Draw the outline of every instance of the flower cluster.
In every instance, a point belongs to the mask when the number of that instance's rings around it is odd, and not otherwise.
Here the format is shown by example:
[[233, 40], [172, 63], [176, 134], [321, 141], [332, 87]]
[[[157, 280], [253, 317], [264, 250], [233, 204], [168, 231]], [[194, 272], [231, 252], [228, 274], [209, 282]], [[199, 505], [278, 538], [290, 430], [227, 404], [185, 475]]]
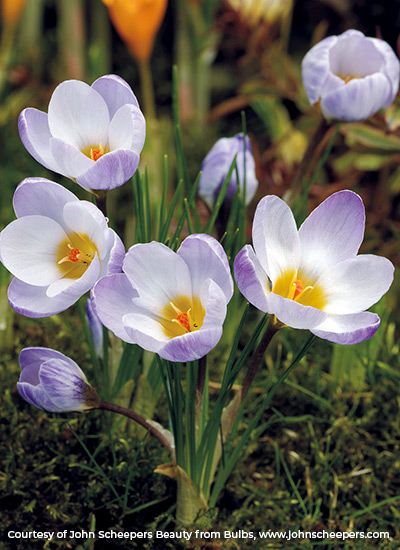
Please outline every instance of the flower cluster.
[[[15, 219], [0, 233], [0, 259], [14, 277], [9, 288], [9, 301], [14, 310], [29, 317], [46, 317], [65, 310], [90, 291], [87, 313], [97, 354], [102, 355], [103, 325], [124, 341], [141, 347], [169, 361], [182, 362], [199, 360], [212, 350], [220, 340], [229, 302], [234, 290], [229, 261], [221, 244], [214, 237], [201, 233], [188, 235], [176, 253], [159, 241], [133, 245], [126, 254], [120, 238], [108, 225], [108, 220], [94, 204], [80, 199], [62, 186], [43, 178], [28, 178], [20, 183], [14, 194]], [[388, 259], [372, 255], [357, 255], [364, 235], [365, 213], [361, 198], [352, 191], [341, 191], [332, 195], [316, 208], [298, 230], [290, 207], [277, 196], [265, 196], [258, 205], [253, 222], [253, 247], [247, 244], [234, 259], [234, 272], [239, 291], [257, 308], [276, 317], [277, 325], [309, 330], [319, 337], [341, 344], [354, 344], [370, 338], [379, 327], [379, 316], [367, 311], [391, 286], [394, 268]], [[98, 195], [127, 181], [137, 169], [145, 135], [145, 121], [134, 94], [127, 83], [115, 75], [106, 75], [89, 85], [76, 81], [63, 82], [53, 92], [47, 114], [35, 109], [25, 109], [20, 115], [19, 128], [22, 141], [29, 152], [47, 168], [73, 179], [80, 185]], [[380, 40], [366, 38], [358, 31], [349, 31], [338, 37], [329, 37], [310, 51], [303, 61], [304, 83], [311, 102], [320, 102], [324, 117], [359, 121], [394, 100], [399, 81], [399, 64], [390, 48]], [[51, 412], [85, 410], [99, 407], [99, 398], [77, 365], [59, 352], [42, 348], [27, 348], [20, 354], [21, 374], [17, 389], [29, 403]], [[235, 158], [236, 166], [228, 186], [227, 201], [232, 201], [238, 186], [246, 185], [245, 203], [251, 202], [258, 185], [249, 138], [239, 135], [217, 141], [203, 162], [199, 194], [211, 209]]]

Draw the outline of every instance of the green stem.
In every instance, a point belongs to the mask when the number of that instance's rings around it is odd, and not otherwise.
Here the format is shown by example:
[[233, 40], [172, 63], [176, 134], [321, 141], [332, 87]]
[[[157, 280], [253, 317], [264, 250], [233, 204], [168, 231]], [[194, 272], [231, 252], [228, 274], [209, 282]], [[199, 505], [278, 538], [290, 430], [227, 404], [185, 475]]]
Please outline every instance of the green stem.
[[315, 150], [322, 140], [328, 130], [331, 126], [327, 123], [325, 119], [323, 118], [320, 123], [311, 139], [300, 164], [298, 170], [292, 183], [291, 190], [291, 196], [294, 197], [298, 194], [300, 194], [303, 186], [303, 180], [309, 168], [314, 155]]
[[269, 321], [265, 332], [253, 356], [248, 370], [242, 384], [241, 397], [241, 402], [243, 402], [255, 377], [266, 350], [276, 332], [283, 326], [275, 317], [271, 317]]
[[134, 421], [142, 426], [147, 430], [149, 430], [152, 435], [157, 438], [162, 445], [170, 452], [172, 451], [171, 445], [167, 438], [163, 435], [161, 431], [157, 428], [150, 422], [144, 418], [133, 411], [121, 406], [103, 401], [101, 401], [98, 408], [101, 409], [106, 410], [120, 414]]
[[199, 426], [200, 419], [203, 399], [203, 395], [206, 376], [207, 370], [207, 356], [203, 356], [205, 357], [200, 358], [198, 362], [198, 369], [196, 386], [195, 395], [195, 408], [196, 412], [195, 417], [195, 425]]
[[153, 81], [151, 69], [149, 60], [145, 59], [138, 62], [140, 78], [142, 95], [144, 107], [144, 111], [146, 118], [152, 120], [156, 119], [156, 113]]

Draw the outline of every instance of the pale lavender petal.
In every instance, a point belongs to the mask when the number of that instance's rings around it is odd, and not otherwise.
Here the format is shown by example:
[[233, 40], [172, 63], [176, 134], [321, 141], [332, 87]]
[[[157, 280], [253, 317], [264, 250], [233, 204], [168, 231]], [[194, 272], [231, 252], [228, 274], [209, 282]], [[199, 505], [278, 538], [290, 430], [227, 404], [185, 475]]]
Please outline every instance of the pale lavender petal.
[[30, 215], [42, 215], [51, 218], [62, 226], [64, 222], [62, 214], [62, 207], [68, 202], [78, 201], [78, 198], [64, 187], [56, 183], [44, 178], [25, 178], [18, 186], [14, 194], [13, 201], [14, 210], [18, 218]]
[[328, 315], [326, 320], [321, 324], [316, 327], [311, 329], [311, 332], [317, 336], [335, 343], [346, 345], [356, 344], [369, 339], [374, 335], [378, 328], [380, 323], [380, 319], [376, 314], [369, 312], [362, 312], [360, 313], [345, 315]]
[[59, 412], [78, 411], [82, 411], [88, 409], [88, 404], [85, 399], [85, 395], [88, 385], [86, 381], [86, 377], [83, 378], [70, 370], [68, 363], [57, 359], [50, 359], [43, 363], [39, 371], [39, 379], [44, 391]]
[[69, 369], [79, 376], [86, 380], [86, 378], [83, 372], [77, 364], [71, 359], [60, 352], [57, 351], [50, 348], [35, 347], [25, 348], [20, 352], [19, 361], [21, 372], [19, 382], [28, 382], [35, 385], [39, 383], [39, 377], [38, 372], [41, 365], [44, 362], [51, 359], [61, 360], [67, 363]]
[[361, 312], [367, 309], [377, 302], [388, 290], [393, 280], [394, 267], [390, 261], [383, 257], [371, 255], [360, 255], [355, 258], [344, 261], [332, 267], [322, 274], [316, 284], [323, 289], [328, 301], [324, 309], [328, 314], [349, 314]]
[[99, 357], [103, 357], [103, 326], [99, 318], [94, 309], [92, 299], [88, 299], [86, 305], [86, 317], [88, 325], [92, 338], [94, 346], [96, 353]]
[[110, 121], [112, 119], [116, 111], [122, 106], [126, 104], [130, 104], [139, 107], [137, 99], [128, 83], [120, 77], [114, 74], [110, 74], [101, 77], [92, 84], [92, 88], [98, 92], [103, 98], [109, 110]]
[[311, 48], [302, 61], [302, 77], [307, 96], [311, 104], [317, 103], [321, 95], [321, 91], [324, 84], [330, 73], [329, 64], [329, 53], [331, 48], [337, 41], [337, 36], [330, 36], [321, 41], [312, 48]]
[[50, 284], [60, 277], [60, 271], [56, 261], [59, 244], [68, 237], [60, 225], [52, 219], [41, 216], [34, 215], [20, 218], [10, 223], [0, 234], [0, 245], [2, 261], [6, 268], [14, 275], [26, 283], [41, 286]]
[[182, 243], [177, 253], [185, 262], [189, 270], [192, 283], [192, 291], [195, 296], [200, 292], [200, 289], [205, 280], [210, 279], [214, 280], [224, 292], [228, 303], [233, 294], [233, 282], [227, 257], [223, 248], [219, 242], [211, 236], [204, 234], [194, 234], [187, 237]]
[[234, 270], [236, 283], [240, 291], [247, 300], [258, 309], [264, 312], [268, 312], [268, 297], [270, 293], [268, 278], [252, 248], [250, 245], [246, 245], [236, 256], [234, 264]]
[[49, 143], [51, 136], [48, 123], [48, 114], [33, 108], [29, 108], [22, 111], [18, 120], [18, 127], [21, 140], [27, 150], [36, 160], [47, 168], [54, 171], [59, 172], [58, 168], [58, 164], [51, 154]]
[[308, 280], [315, 281], [320, 274], [333, 265], [349, 258], [356, 256], [363, 239], [365, 223], [365, 213], [363, 203], [360, 197], [352, 191], [340, 191], [330, 196], [315, 209], [311, 213], [299, 229], [299, 234], [301, 249], [301, 255], [300, 270], [307, 275]]
[[80, 150], [89, 147], [97, 146], [101, 143], [106, 149], [108, 136], [108, 130], [110, 119], [107, 105], [99, 93], [84, 82], [72, 80], [60, 83], [53, 93], [49, 103], [48, 112], [48, 123], [52, 136], [66, 142]]
[[40, 287], [26, 284], [18, 279], [14, 278], [9, 286], [8, 293], [8, 299], [11, 307], [18, 313], [27, 317], [34, 318], [46, 317], [57, 314], [65, 310], [77, 301], [78, 297], [64, 296], [63, 294], [50, 298], [46, 295], [47, 287]]
[[[122, 269], [123, 262], [125, 257], [125, 248], [123, 243], [120, 238], [113, 230], [109, 229], [108, 246], [110, 246], [110, 251], [108, 256], [102, 264], [101, 276], [106, 275], [110, 275], [116, 273], [120, 273]], [[106, 271], [103, 273], [104, 269]]]
[[125, 329], [130, 338], [130, 341], [137, 344], [146, 350], [156, 353], [164, 343], [170, 340], [169, 336], [164, 332], [163, 328], [158, 319], [154, 318], [151, 314], [151, 312], [144, 312], [139, 307], [137, 312], [134, 306], [131, 313], [124, 315], [123, 322]]
[[324, 311], [311, 307], [302, 305], [293, 300], [282, 297], [272, 292], [268, 296], [268, 313], [274, 314], [279, 321], [293, 328], [302, 329], [310, 329], [319, 325], [326, 319], [327, 315]]
[[54, 405], [41, 386], [33, 386], [27, 383], [23, 382], [17, 382], [17, 388], [21, 396], [30, 404], [40, 409], [44, 410], [48, 412], [60, 412], [58, 407]]
[[349, 76], [353, 76], [357, 78], [368, 76], [381, 71], [384, 66], [384, 59], [382, 55], [371, 40], [358, 31], [351, 33], [344, 33], [338, 37], [337, 42], [330, 48], [329, 59], [330, 70], [335, 74], [344, 77]]
[[161, 311], [174, 298], [181, 295], [192, 297], [192, 287], [189, 269], [184, 260], [165, 245], [154, 241], [146, 244], [137, 244], [130, 248], [125, 258], [123, 268], [133, 286], [138, 292], [140, 299], [140, 305], [156, 313]]
[[57, 138], [50, 138], [50, 149], [55, 159], [57, 159], [57, 167], [56, 172], [64, 174], [71, 178], [75, 178], [88, 170], [95, 164], [94, 161], [82, 153], [76, 146], [72, 145], [67, 142]]
[[138, 154], [129, 150], [117, 150], [106, 154], [99, 158], [90, 169], [76, 178], [78, 184], [87, 189], [100, 190], [110, 190], [120, 186], [130, 179], [138, 167], [140, 158]]
[[175, 337], [169, 341], [156, 352], [163, 358], [170, 361], [180, 362], [193, 361], [198, 359], [204, 356], [212, 350], [218, 343], [222, 335], [222, 327], [212, 327], [214, 328], [200, 330], [188, 333], [182, 336]]
[[141, 152], [145, 141], [146, 131], [146, 124], [144, 116], [138, 107], [127, 104], [118, 109], [111, 121], [109, 129], [109, 145], [111, 150], [120, 149], [126, 149], [131, 150], [138, 154]]
[[390, 104], [393, 102], [398, 92], [399, 87], [400, 69], [400, 64], [399, 60], [393, 50], [388, 43], [380, 39], [376, 38], [368, 38], [380, 52], [384, 59], [384, 68], [383, 70], [387, 77], [391, 85], [392, 94], [391, 92]]
[[272, 281], [272, 286], [281, 274], [290, 269], [296, 270], [299, 264], [300, 250], [300, 244], [295, 219], [288, 205], [281, 198], [274, 196], [265, 196], [258, 204], [254, 218], [253, 225], [253, 247], [262, 267]]
[[133, 309], [133, 299], [138, 296], [137, 292], [132, 286], [128, 278], [125, 274], [115, 274], [104, 277], [97, 282], [92, 291], [93, 303], [95, 311], [104, 325], [113, 332], [116, 336], [129, 343], [137, 343], [128, 336], [125, 326], [123, 322], [123, 317], [127, 314], [131, 313]]
[[351, 80], [342, 87], [328, 94], [321, 98], [321, 109], [325, 118], [342, 120], [347, 121], [358, 121], [363, 120], [374, 114], [382, 107], [387, 107], [391, 104], [392, 90], [391, 85], [387, 78], [382, 73], [376, 73], [362, 78], [356, 78]]

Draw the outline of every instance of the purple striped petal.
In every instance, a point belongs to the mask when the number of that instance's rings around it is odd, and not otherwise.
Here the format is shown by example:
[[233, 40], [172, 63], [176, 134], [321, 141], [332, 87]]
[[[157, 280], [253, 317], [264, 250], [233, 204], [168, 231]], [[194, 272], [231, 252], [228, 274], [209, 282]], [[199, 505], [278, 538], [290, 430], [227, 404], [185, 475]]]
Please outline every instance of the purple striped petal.
[[76, 179], [77, 183], [83, 187], [90, 190], [110, 190], [122, 185], [132, 177], [138, 167], [140, 158], [138, 153], [128, 150], [116, 150], [106, 154], [101, 157], [85, 172], [79, 175]]
[[238, 254], [235, 259], [234, 266], [234, 270], [236, 283], [240, 291], [247, 300], [253, 305], [264, 312], [268, 311], [269, 282], [268, 278], [252, 248], [250, 245], [246, 245]]
[[321, 324], [316, 327], [311, 329], [312, 333], [319, 337], [338, 344], [347, 345], [356, 344], [369, 339], [374, 335], [378, 328], [380, 323], [380, 319], [376, 314], [369, 312], [362, 312], [360, 313], [345, 315], [328, 315], [326, 320]]

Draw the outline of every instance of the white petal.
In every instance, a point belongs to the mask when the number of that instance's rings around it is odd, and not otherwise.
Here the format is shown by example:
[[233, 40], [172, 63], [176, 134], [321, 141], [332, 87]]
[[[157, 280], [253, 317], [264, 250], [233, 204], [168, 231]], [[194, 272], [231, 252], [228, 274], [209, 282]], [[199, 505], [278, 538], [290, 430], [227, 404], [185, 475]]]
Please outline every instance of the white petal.
[[92, 288], [99, 278], [100, 270], [100, 266], [97, 254], [87, 269], [81, 277], [77, 279], [70, 279], [65, 277], [54, 282], [47, 288], [46, 295], [50, 298], [57, 298], [61, 296], [68, 297], [69, 300], [73, 300], [73, 303]]
[[143, 244], [137, 244], [130, 248], [124, 260], [123, 269], [127, 275], [132, 285], [138, 292], [142, 306], [156, 313], [160, 312], [172, 299], [182, 295], [192, 298], [192, 288], [189, 270], [183, 259], [163, 244], [155, 242]]
[[233, 292], [233, 282], [227, 257], [223, 248], [219, 242], [211, 236], [204, 234], [192, 234], [183, 241], [177, 252], [178, 255], [183, 258], [189, 269], [192, 282], [192, 292], [197, 296], [205, 280], [210, 279], [214, 280], [224, 292], [226, 297], [227, 302], [231, 299]]
[[92, 88], [96, 90], [103, 98], [106, 103], [109, 110], [110, 118], [111, 120], [115, 113], [122, 105], [131, 104], [139, 108], [139, 105], [137, 99], [128, 83], [120, 77], [114, 74], [110, 74], [101, 77], [92, 84]]
[[108, 228], [103, 214], [93, 205], [86, 201], [68, 203], [64, 206], [63, 213], [65, 227], [69, 228], [70, 232], [74, 232], [78, 234], [85, 235], [96, 245], [99, 255], [101, 261], [108, 251], [106, 247], [106, 236], [108, 232]]
[[2, 232], [0, 236], [0, 246], [2, 262], [11, 273], [24, 282], [32, 285], [45, 286], [59, 279], [61, 275], [57, 263], [57, 253], [60, 243], [68, 237], [60, 225], [52, 219], [35, 215], [21, 218], [10, 223]]
[[121, 149], [129, 149], [139, 154], [142, 150], [145, 141], [146, 129], [146, 124], [144, 116], [138, 107], [131, 105], [124, 105], [116, 112], [110, 124], [109, 131], [109, 142], [110, 150]]
[[340, 263], [323, 273], [316, 283], [326, 294], [328, 302], [324, 309], [328, 314], [350, 314], [364, 311], [376, 303], [389, 288], [393, 280], [394, 268], [390, 261], [383, 257], [371, 255], [360, 255], [355, 258]]
[[356, 256], [363, 239], [365, 222], [365, 212], [361, 198], [356, 194], [350, 191], [341, 191], [332, 195], [322, 203], [312, 212], [299, 229], [299, 235], [301, 247], [301, 254], [300, 269], [305, 272], [311, 281], [315, 281], [317, 277], [327, 269], [335, 264], [352, 257]]
[[50, 138], [50, 147], [52, 154], [57, 161], [57, 171], [66, 175], [71, 178], [75, 178], [89, 170], [94, 165], [94, 161], [82, 153], [77, 147], [57, 138]]
[[49, 128], [52, 135], [80, 149], [90, 146], [95, 146], [102, 143], [103, 147], [107, 146], [108, 130], [110, 121], [108, 108], [104, 100], [98, 92], [83, 82], [74, 80], [69, 80], [60, 84], [54, 91], [49, 104], [48, 113]]
[[92, 291], [93, 302], [96, 313], [104, 325], [113, 332], [116, 336], [129, 343], [135, 343], [126, 332], [126, 328], [123, 322], [124, 316], [132, 312], [133, 308], [132, 302], [133, 298], [137, 297], [137, 292], [132, 286], [127, 276], [121, 273], [104, 277], [97, 282]]
[[337, 36], [330, 36], [321, 41], [312, 48], [311, 48], [302, 61], [302, 77], [304, 86], [309, 100], [311, 104], [316, 103], [320, 97], [322, 88], [330, 72], [329, 61], [329, 53], [331, 48], [337, 41]]
[[290, 299], [284, 298], [272, 292], [270, 292], [268, 299], [269, 313], [273, 314], [284, 324], [293, 328], [302, 329], [309, 329], [318, 326], [325, 320], [327, 316], [325, 312], [309, 306], [304, 306]]
[[274, 196], [265, 196], [259, 203], [256, 210], [253, 223], [253, 247], [262, 267], [274, 284], [280, 275], [288, 269], [297, 269], [299, 264], [300, 246], [297, 228], [293, 215], [288, 205], [278, 197]]

